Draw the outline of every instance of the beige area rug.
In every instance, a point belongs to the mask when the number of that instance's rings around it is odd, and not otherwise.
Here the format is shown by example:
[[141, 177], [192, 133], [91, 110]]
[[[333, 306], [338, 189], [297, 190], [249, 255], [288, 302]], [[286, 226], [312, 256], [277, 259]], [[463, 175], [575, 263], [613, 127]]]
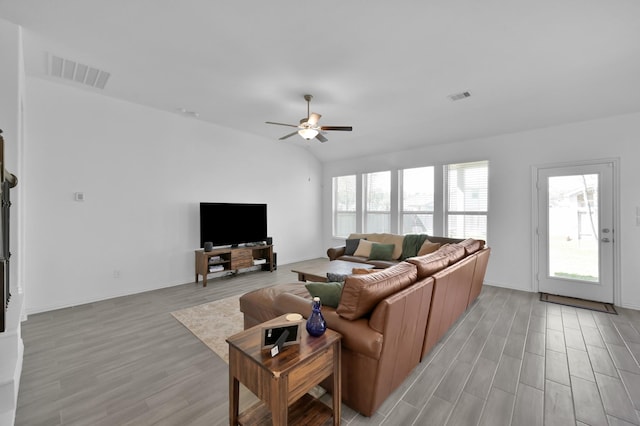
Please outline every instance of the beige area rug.
[[[172, 312], [170, 313], [200, 340], [228, 364], [228, 345], [226, 338], [244, 330], [244, 319], [239, 307], [239, 295]], [[250, 406], [258, 399], [241, 384], [240, 391], [240, 402], [243, 407]], [[321, 398], [327, 391], [319, 386], [316, 386], [308, 392], [316, 398]]]
[[243, 315], [239, 307], [239, 296], [233, 296], [231, 297], [172, 312], [171, 314], [208, 347], [228, 363], [228, 346], [226, 338], [243, 330]]

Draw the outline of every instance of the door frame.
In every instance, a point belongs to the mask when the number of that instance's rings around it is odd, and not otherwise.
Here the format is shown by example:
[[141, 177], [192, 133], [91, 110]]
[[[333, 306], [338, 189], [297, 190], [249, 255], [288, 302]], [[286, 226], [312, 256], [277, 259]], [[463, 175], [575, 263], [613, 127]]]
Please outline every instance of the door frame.
[[539, 282], [537, 277], [540, 265], [539, 252], [539, 240], [537, 232], [539, 221], [539, 206], [537, 180], [539, 171], [543, 169], [610, 164], [612, 165], [613, 189], [612, 197], [613, 203], [613, 262], [613, 299], [615, 305], [621, 306], [621, 265], [620, 256], [621, 238], [620, 225], [619, 168], [620, 158], [605, 158], [599, 159], [570, 162], [565, 162], [531, 165], [531, 253], [532, 257], [531, 280], [531, 290], [534, 292], [539, 292]]

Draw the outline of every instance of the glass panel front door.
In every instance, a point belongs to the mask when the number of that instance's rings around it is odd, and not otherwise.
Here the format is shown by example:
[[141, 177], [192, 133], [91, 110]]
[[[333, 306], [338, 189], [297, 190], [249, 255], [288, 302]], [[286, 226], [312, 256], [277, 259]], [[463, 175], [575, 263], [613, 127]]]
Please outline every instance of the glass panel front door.
[[548, 211], [549, 259], [548, 276], [553, 277], [564, 278], [582, 281], [599, 282], [599, 276], [598, 187], [598, 174], [582, 174], [580, 175], [558, 176], [548, 177]]
[[538, 224], [537, 228], [538, 242], [538, 260], [536, 277], [539, 291], [553, 294], [604, 302], [613, 302], [614, 250], [613, 235], [613, 163], [538, 169]]

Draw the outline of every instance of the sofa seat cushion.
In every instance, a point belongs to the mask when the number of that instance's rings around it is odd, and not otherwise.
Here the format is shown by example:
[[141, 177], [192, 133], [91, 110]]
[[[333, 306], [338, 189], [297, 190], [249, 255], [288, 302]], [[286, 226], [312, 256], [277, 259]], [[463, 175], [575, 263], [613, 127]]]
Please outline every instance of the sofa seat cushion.
[[366, 257], [350, 255], [343, 255], [338, 258], [338, 260], [359, 263], [368, 264], [368, 258]]
[[401, 290], [407, 287], [417, 280], [417, 271], [416, 266], [406, 262], [402, 262], [393, 266], [375, 273], [363, 275], [351, 275], [346, 278], [343, 288], [341, 299], [336, 312], [342, 317], [349, 320], [355, 320], [362, 317], [371, 312], [376, 305], [383, 299], [391, 294]]
[[291, 293], [309, 299], [309, 310], [310, 308], [311, 298], [308, 291], [303, 284], [298, 282], [298, 283], [283, 284], [257, 289], [242, 295], [239, 300], [240, 307], [240, 311], [252, 317], [260, 322], [264, 322], [272, 319], [282, 314], [275, 309], [273, 303], [276, 297], [282, 293]]
[[337, 260], [342, 260], [344, 261], [360, 263], [373, 265], [377, 268], [383, 269], [397, 264], [400, 262], [393, 260], [388, 261], [380, 260], [371, 260], [367, 258], [358, 256], [348, 256], [344, 255], [337, 258]]

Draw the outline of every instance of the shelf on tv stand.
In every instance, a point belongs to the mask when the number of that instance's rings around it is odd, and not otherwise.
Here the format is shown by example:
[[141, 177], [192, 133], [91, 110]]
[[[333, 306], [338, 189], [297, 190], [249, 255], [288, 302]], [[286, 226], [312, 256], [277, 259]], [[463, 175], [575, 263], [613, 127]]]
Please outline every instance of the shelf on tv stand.
[[[259, 258], [266, 259], [267, 263], [260, 265], [270, 270], [274, 271], [273, 245], [266, 244], [258, 245], [218, 248], [205, 252], [203, 249], [195, 250], [195, 283], [199, 282], [199, 277], [202, 276], [203, 280], [203, 286], [207, 286], [207, 277], [209, 273], [228, 271], [236, 271], [254, 266], [253, 260]], [[222, 265], [223, 269], [219, 271], [208, 272], [211, 265]], [[219, 260], [211, 261], [211, 257], [220, 256]]]

